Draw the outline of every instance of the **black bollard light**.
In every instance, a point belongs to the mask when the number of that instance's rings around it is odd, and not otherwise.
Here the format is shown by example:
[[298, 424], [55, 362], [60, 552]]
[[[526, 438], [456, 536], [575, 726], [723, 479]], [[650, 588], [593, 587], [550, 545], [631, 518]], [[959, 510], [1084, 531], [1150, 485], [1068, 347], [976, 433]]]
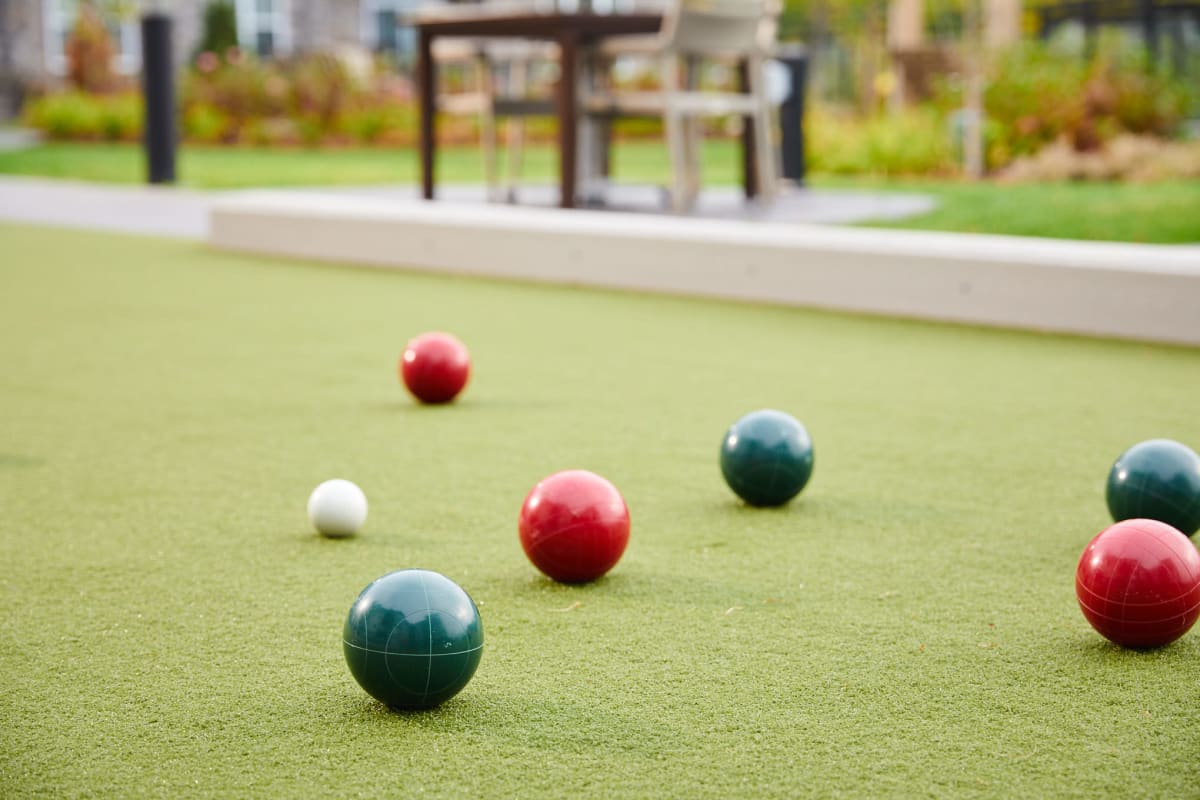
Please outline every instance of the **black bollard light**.
[[141, 20], [143, 94], [144, 98], [144, 144], [147, 160], [149, 183], [174, 183], [176, 179], [176, 123], [173, 69], [171, 50], [171, 18], [163, 13], [147, 13]]

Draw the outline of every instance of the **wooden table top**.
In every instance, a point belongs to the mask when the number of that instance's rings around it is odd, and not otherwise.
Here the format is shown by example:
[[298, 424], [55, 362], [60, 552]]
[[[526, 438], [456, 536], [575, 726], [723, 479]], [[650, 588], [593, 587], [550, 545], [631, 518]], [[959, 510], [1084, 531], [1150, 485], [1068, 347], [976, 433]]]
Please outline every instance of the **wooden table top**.
[[435, 15], [416, 18], [415, 25], [421, 32], [438, 35], [459, 36], [505, 36], [554, 39], [569, 31], [582, 38], [629, 34], [650, 34], [658, 32], [664, 16], [658, 13], [546, 13], [499, 11], [491, 13], [472, 8], [470, 13], [440, 12]]

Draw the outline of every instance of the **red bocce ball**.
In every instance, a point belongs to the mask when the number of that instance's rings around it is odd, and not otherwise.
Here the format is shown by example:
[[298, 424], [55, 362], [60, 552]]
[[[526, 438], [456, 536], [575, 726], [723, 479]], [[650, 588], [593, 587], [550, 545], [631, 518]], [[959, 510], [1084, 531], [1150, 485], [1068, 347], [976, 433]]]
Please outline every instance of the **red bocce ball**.
[[630, 519], [627, 506], [619, 491], [606, 479], [589, 471], [571, 470], [554, 474], [540, 481], [526, 497], [519, 516], [519, 536], [524, 551], [535, 566], [552, 579], [567, 583], [591, 581], [605, 574], [618, 562], [627, 545], [630, 529]]
[[1200, 552], [1185, 535], [1167, 524], [1147, 519], [1133, 519], [1116, 523], [1099, 533], [1083, 552], [1076, 571], [1076, 595], [1085, 618], [1104, 637], [1121, 646], [1138, 649], [1164, 646], [1184, 635], [1200, 616]]
[[455, 337], [449, 334], [434, 332], [424, 334], [413, 339], [407, 344], [400, 361], [399, 370], [401, 378], [407, 388], [419, 401], [429, 404], [447, 403], [454, 399], [466, 385], [470, 372], [470, 360], [467, 348]]

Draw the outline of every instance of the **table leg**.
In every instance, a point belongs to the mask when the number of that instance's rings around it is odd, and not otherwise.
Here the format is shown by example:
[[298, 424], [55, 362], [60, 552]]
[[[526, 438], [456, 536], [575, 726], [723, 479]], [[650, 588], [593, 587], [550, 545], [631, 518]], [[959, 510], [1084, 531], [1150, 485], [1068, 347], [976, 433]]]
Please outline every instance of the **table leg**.
[[599, 140], [598, 168], [600, 177], [606, 181], [611, 177], [612, 167], [612, 156], [611, 152], [613, 137], [613, 125], [611, 120], [606, 118], [598, 122]]
[[559, 132], [560, 178], [560, 208], [573, 208], [575, 204], [578, 112], [577, 97], [578, 36], [574, 31], [562, 31], [558, 37], [560, 56], [560, 73], [557, 96]]
[[[741, 141], [743, 180], [744, 191], [747, 199], [755, 198], [760, 192], [757, 175], [755, 123], [753, 116], [745, 116], [743, 122]], [[739, 61], [737, 70], [739, 87], [740, 91], [750, 93], [750, 62], [744, 59]]]
[[423, 197], [427, 200], [434, 199], [434, 180], [436, 137], [436, 99], [435, 95], [436, 69], [432, 53], [433, 35], [425, 30], [421, 30], [419, 36], [418, 66], [417, 64], [420, 124], [419, 137]]

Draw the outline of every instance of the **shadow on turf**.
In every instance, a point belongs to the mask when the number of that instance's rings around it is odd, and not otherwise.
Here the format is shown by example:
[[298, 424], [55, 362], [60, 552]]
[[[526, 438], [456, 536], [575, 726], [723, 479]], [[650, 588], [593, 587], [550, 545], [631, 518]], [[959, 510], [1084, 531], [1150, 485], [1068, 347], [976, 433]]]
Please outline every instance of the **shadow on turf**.
[[781, 506], [761, 507], [753, 506], [735, 498], [706, 503], [704, 507], [705, 518], [711, 523], [714, 530], [718, 528], [721, 522], [743, 525], [750, 523], [754, 525], [775, 525], [830, 520], [830, 511], [836, 507], [818, 500], [799, 498]]
[[553, 604], [543, 610], [552, 613], [571, 613], [586, 607], [586, 602], [591, 599], [622, 598], [638, 595], [644, 587], [640, 586], [638, 578], [630, 575], [629, 571], [618, 564], [614, 571], [590, 582], [574, 583], [561, 583], [541, 574], [536, 574], [518, 582], [509, 582], [506, 587], [521, 599], [541, 600]]
[[531, 412], [542, 413], [548, 409], [562, 405], [545, 402], [511, 401], [488, 399], [485, 403], [468, 399], [442, 404], [424, 404], [403, 399], [395, 401], [383, 402], [372, 402], [364, 407], [371, 412], [392, 414], [397, 413], [424, 414], [450, 413], [454, 410], [472, 412], [486, 412], [494, 410], [508, 412], [515, 410], [525, 410]]
[[738, 500], [730, 500], [717, 504], [713, 504], [714, 510], [720, 510], [727, 513], [749, 515], [762, 516], [775, 514], [780, 515], [802, 511], [804, 506], [799, 500], [780, 506], [754, 506]]
[[412, 531], [396, 529], [391, 531], [385, 531], [375, 528], [347, 537], [326, 537], [309, 528], [303, 528], [289, 537], [300, 545], [314, 544], [332, 549], [341, 548], [354, 548], [385, 549], [394, 554], [398, 548], [418, 551], [436, 544], [437, 540], [432, 537], [423, 537], [415, 535]]
[[[679, 748], [690, 736], [686, 730], [664, 730], [659, 720], [635, 707], [627, 713], [618, 713], [599, 689], [594, 698], [582, 692], [568, 697], [559, 694], [548, 696], [523, 692], [504, 694], [491, 687], [468, 685], [461, 693], [436, 708], [417, 711], [391, 709], [361, 693], [353, 700], [345, 703], [340, 716], [348, 723], [366, 730], [378, 730], [392, 742], [398, 731], [418, 730], [438, 734], [458, 735], [494, 740], [498, 749], [511, 750], [514, 746], [539, 752], [577, 753], [588, 750], [649, 755], [659, 752], [665, 737]], [[562, 720], [571, 720], [569, 730], [563, 729]]]
[[1095, 635], [1080, 636], [1073, 643], [1074, 649], [1083, 657], [1093, 664], [1160, 663], [1164, 669], [1176, 669], [1179, 659], [1195, 657], [1196, 646], [1189, 640], [1191, 635], [1187, 635], [1164, 647], [1141, 649], [1133, 649], [1122, 647]]

